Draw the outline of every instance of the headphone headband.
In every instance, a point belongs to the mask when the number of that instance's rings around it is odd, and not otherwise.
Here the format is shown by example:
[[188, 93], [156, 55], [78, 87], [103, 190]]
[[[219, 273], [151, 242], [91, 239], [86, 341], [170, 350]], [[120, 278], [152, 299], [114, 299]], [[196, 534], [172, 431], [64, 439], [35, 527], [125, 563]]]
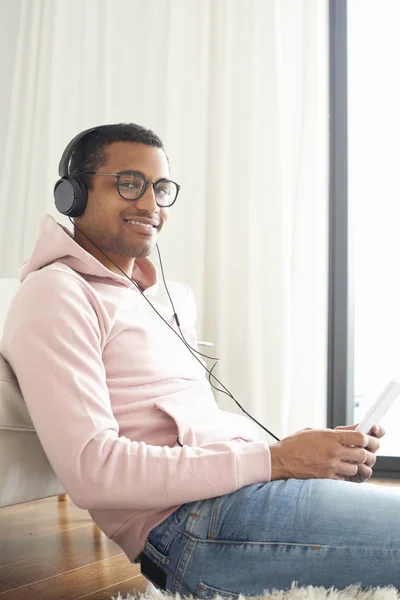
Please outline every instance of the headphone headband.
[[75, 148], [81, 139], [89, 133], [99, 128], [99, 125], [85, 130], [81, 132], [72, 139], [65, 149], [60, 160], [58, 172], [61, 178], [68, 177], [69, 175], [69, 165], [70, 159]]
[[78, 175], [70, 176], [69, 171], [69, 165], [72, 154], [77, 145], [81, 139], [91, 132], [105, 126], [100, 125], [85, 130], [75, 136], [68, 144], [63, 153], [60, 161], [58, 170], [60, 178], [56, 183], [53, 191], [56, 207], [61, 213], [70, 217], [77, 217], [82, 215], [85, 211], [88, 195], [86, 180]]

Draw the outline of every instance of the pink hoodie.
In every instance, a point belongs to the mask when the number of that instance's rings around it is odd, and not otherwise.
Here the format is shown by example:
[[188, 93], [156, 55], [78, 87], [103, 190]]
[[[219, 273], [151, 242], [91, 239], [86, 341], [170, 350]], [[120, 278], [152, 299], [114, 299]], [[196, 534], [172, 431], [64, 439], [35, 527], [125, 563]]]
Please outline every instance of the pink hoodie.
[[[55, 472], [75, 504], [89, 511], [93, 519], [106, 535], [120, 546], [133, 563], [138, 557], [150, 531], [183, 504], [230, 493], [244, 486], [270, 480], [270, 454], [268, 444], [257, 440], [257, 427], [248, 417], [218, 409], [204, 370], [178, 338], [157, 315], [133, 283], [122, 275], [115, 274], [75, 242], [69, 230], [56, 222], [49, 213], [42, 220], [33, 254], [21, 267], [19, 277], [21, 283], [5, 321], [2, 351], [15, 373], [41, 443]], [[171, 309], [157, 302], [158, 283], [155, 268], [149, 259], [136, 259], [131, 277], [145, 290], [144, 294], [175, 330]], [[192, 292], [184, 284], [174, 284], [171, 292], [185, 337], [196, 349], [195, 316], [196, 310]]]

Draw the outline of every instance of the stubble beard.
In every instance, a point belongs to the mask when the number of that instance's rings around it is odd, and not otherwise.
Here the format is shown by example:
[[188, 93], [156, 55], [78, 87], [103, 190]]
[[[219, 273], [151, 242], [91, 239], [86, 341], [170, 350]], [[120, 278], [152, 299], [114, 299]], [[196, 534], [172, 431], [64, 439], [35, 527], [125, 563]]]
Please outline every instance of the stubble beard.
[[103, 244], [103, 252], [104, 250], [107, 254], [107, 250], [115, 254], [132, 258], [145, 258], [151, 253], [154, 248], [156, 242], [148, 240], [147, 242], [129, 243], [123, 240], [119, 239], [110, 240], [110, 244]]

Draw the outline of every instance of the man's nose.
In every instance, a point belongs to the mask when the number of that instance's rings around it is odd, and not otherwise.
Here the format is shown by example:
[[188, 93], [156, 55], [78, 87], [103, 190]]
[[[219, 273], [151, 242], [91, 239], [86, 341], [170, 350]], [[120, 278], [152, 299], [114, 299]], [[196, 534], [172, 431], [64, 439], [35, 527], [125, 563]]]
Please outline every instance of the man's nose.
[[152, 184], [148, 184], [147, 188], [144, 194], [138, 199], [134, 202], [139, 210], [146, 210], [148, 213], [153, 214], [158, 213], [160, 209], [156, 201], [154, 189]]

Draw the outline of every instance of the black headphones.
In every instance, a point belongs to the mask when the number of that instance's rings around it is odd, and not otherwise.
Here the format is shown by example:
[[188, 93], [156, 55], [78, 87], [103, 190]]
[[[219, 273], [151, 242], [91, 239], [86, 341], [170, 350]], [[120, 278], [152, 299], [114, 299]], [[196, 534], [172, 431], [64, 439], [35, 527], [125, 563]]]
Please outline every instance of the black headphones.
[[81, 139], [91, 132], [99, 128], [101, 126], [96, 126], [83, 131], [73, 138], [65, 149], [61, 158], [58, 171], [60, 178], [56, 183], [53, 190], [55, 201], [55, 205], [59, 212], [70, 217], [77, 217], [83, 215], [86, 207], [88, 195], [87, 185], [83, 178], [78, 176], [72, 177], [69, 176], [69, 165], [72, 154], [77, 145]]

